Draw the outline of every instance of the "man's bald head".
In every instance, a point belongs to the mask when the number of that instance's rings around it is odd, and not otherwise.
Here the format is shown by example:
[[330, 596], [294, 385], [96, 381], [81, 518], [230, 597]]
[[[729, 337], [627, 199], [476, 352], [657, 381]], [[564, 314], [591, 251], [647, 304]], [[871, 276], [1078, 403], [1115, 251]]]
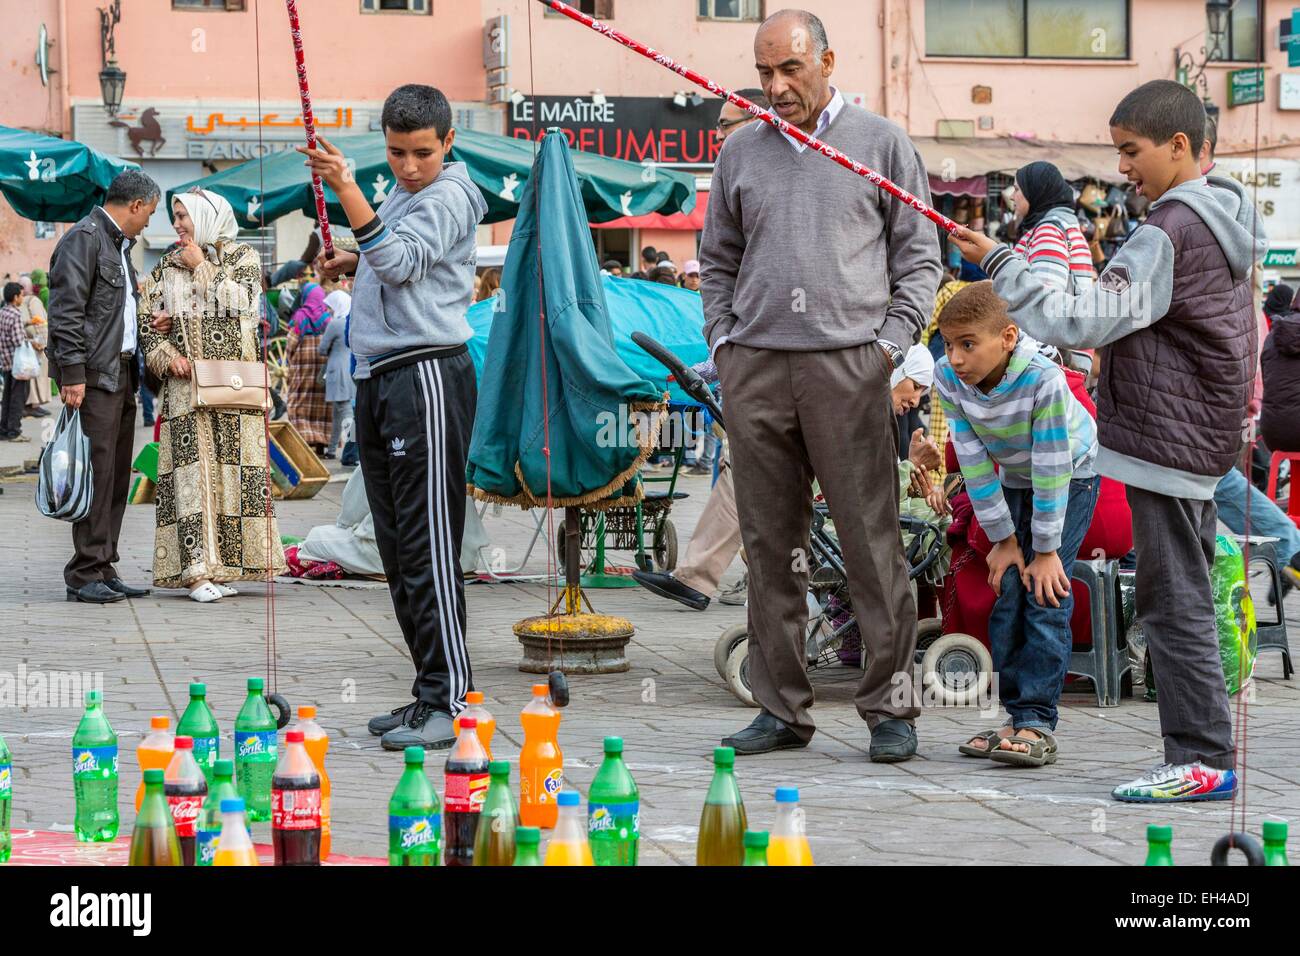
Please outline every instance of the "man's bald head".
[[764, 30], [770, 27], [774, 29], [784, 29], [796, 40], [801, 38], [815, 57], [820, 58], [829, 48], [828, 38], [823, 22], [814, 14], [805, 10], [789, 8], [778, 11], [765, 19], [759, 28], [758, 35], [762, 35]]
[[773, 14], [760, 25], [755, 37], [755, 65], [764, 91], [772, 104], [772, 109], [780, 118], [808, 133], [812, 133], [822, 112], [830, 101], [830, 77], [834, 68], [835, 57], [829, 46], [825, 29], [820, 19], [806, 10], [786, 9]]

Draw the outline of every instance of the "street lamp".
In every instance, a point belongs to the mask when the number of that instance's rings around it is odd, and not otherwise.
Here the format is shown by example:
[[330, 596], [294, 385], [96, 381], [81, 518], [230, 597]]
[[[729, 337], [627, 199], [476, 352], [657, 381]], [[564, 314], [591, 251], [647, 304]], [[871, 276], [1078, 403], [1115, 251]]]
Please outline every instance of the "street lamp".
[[121, 18], [121, 0], [113, 0], [109, 8], [99, 8], [101, 31], [101, 57], [102, 67], [99, 77], [103, 105], [110, 116], [116, 116], [123, 99], [126, 77], [126, 73], [118, 66], [115, 56], [115, 42], [114, 31]]
[[1208, 63], [1224, 58], [1223, 44], [1226, 37], [1233, 0], [1207, 0], [1205, 5], [1207, 18], [1207, 44], [1199, 49], [1200, 62], [1189, 52], [1176, 48], [1175, 52], [1177, 81], [1190, 88], [1199, 87], [1207, 112], [1217, 115], [1219, 109], [1210, 102], [1205, 71]]

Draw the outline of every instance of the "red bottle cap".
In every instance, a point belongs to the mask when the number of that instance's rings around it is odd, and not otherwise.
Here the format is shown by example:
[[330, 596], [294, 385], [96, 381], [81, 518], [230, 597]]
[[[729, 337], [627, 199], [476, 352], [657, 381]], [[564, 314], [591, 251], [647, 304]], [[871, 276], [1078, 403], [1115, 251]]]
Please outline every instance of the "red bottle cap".
[[181, 750], [188, 749], [192, 749], [193, 745], [193, 741], [192, 737], [186, 736], [177, 736], [174, 741], [174, 747]]
[[477, 724], [476, 718], [468, 717], [461, 718], [459, 722], [462, 729], [472, 729], [476, 728]]
[[302, 743], [305, 739], [304, 733], [300, 730], [291, 730], [286, 733], [285, 737], [286, 743]]

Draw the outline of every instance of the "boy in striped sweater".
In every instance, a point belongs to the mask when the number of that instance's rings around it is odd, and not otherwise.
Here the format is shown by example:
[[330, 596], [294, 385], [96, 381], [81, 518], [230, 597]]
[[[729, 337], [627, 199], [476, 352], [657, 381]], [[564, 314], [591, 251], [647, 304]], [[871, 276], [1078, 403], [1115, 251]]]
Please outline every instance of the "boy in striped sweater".
[[1091, 520], [1100, 482], [1094, 467], [1097, 450], [1095, 423], [1071, 392], [1064, 375], [1010, 319], [1006, 306], [986, 280], [963, 288], [945, 306], [937, 321], [947, 352], [936, 368], [935, 385], [976, 517], [994, 545], [987, 558], [990, 585], [999, 595], [988, 623], [998, 694], [1010, 718], [1003, 728], [980, 733], [958, 749], [965, 754], [1025, 767], [1055, 763], [1057, 710], [1071, 650], [1071, 569]]

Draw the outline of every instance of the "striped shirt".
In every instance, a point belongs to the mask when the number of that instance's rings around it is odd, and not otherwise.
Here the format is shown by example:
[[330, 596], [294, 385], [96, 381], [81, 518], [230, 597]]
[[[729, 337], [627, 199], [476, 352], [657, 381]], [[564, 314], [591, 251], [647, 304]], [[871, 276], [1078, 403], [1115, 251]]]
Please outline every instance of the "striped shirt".
[[1090, 249], [1074, 214], [1068, 209], [1061, 207], [1049, 211], [1043, 220], [1021, 237], [1013, 251], [1027, 260], [1031, 273], [1049, 288], [1078, 293], [1087, 288], [1097, 278]]
[[26, 340], [21, 313], [17, 307], [5, 303], [0, 309], [0, 371], [8, 372], [12, 369], [15, 350]]
[[1071, 392], [1063, 371], [1022, 338], [1011, 356], [1005, 376], [988, 394], [959, 380], [946, 356], [936, 367], [935, 385], [976, 516], [992, 541], [1000, 541], [1016, 533], [1016, 526], [1002, 494], [1002, 488], [1033, 488], [1032, 542], [1035, 553], [1055, 551], [1060, 545], [1072, 479], [1093, 477], [1097, 447], [1095, 421]]

